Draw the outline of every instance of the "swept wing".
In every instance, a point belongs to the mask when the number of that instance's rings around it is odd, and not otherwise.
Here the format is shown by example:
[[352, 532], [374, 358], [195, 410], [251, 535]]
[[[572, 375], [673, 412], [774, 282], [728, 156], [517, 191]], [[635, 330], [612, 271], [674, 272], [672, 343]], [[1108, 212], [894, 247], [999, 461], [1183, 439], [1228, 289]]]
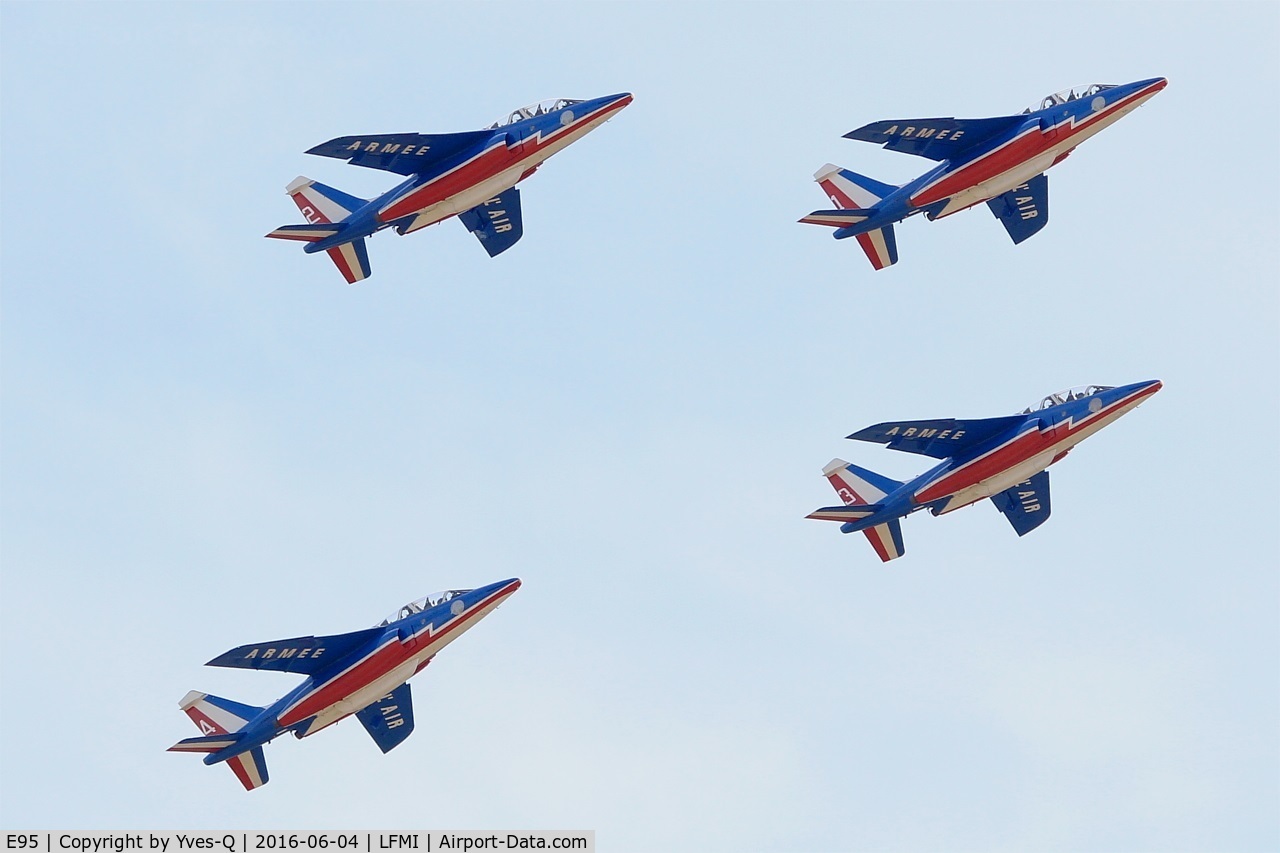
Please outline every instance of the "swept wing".
[[1018, 187], [988, 201], [987, 206], [1001, 222], [1016, 245], [1032, 236], [1048, 224], [1048, 195], [1047, 174], [1041, 173]]
[[407, 738], [413, 732], [414, 724], [410, 686], [406, 681], [388, 694], [357, 712], [356, 716], [383, 753], [388, 752]]
[[1048, 520], [1051, 510], [1048, 471], [1041, 471], [1027, 480], [991, 497], [991, 500], [1013, 527], [1019, 536], [1025, 535]]
[[379, 134], [360, 136], [346, 136], [333, 139], [309, 149], [306, 153], [346, 160], [355, 165], [407, 175], [423, 172], [443, 160], [491, 138], [494, 131], [487, 130], [444, 134]]
[[885, 444], [890, 449], [919, 454], [941, 459], [952, 457], [1026, 422], [1026, 417], [1021, 415], [975, 420], [946, 419], [887, 422], [868, 427], [848, 436], [849, 439]]
[[345, 634], [319, 637], [309, 636], [245, 645], [230, 650], [208, 662], [207, 666], [254, 669], [309, 674], [322, 670], [361, 646], [373, 641], [385, 632], [385, 628], [372, 628]]
[[963, 151], [1011, 130], [1027, 121], [1027, 116], [1018, 115], [980, 119], [935, 118], [878, 121], [871, 123], [845, 134], [845, 138], [881, 144], [887, 149], [915, 155], [938, 161], [952, 159]]
[[513, 187], [458, 216], [462, 222], [478, 239], [490, 257], [496, 256], [516, 243], [523, 235], [522, 215], [519, 190]]

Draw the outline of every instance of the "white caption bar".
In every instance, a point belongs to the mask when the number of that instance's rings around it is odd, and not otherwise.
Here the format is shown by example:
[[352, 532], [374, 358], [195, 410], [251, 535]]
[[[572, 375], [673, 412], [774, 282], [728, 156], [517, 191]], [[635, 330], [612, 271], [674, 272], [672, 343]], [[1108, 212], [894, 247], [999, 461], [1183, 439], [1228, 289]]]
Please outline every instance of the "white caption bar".
[[420, 853], [469, 853], [473, 851], [508, 851], [541, 850], [595, 852], [595, 830], [483, 830], [385, 832], [381, 831], [251, 831], [237, 830], [228, 832], [68, 831], [9, 832], [4, 834], [2, 852], [19, 851], [23, 853], [127, 853], [132, 850], [153, 853], [258, 853], [262, 851], [326, 851], [358, 853], [381, 853], [409, 851]]

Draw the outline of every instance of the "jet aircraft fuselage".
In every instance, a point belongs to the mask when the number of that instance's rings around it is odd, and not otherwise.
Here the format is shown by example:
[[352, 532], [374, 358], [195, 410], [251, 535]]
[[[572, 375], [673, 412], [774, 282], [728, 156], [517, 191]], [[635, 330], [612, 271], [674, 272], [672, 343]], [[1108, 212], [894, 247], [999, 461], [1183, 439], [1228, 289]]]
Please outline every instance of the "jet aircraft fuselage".
[[237, 647], [208, 662], [212, 666], [305, 673], [307, 679], [268, 707], [253, 707], [192, 690], [179, 704], [201, 731], [203, 736], [182, 740], [169, 751], [206, 753], [205, 764], [228, 762], [248, 790], [259, 786], [268, 780], [260, 747], [289, 731], [299, 738], [307, 737], [355, 713], [384, 753], [405, 740], [414, 727], [408, 679], [428, 665], [438, 652], [474, 626], [520, 588], [521, 582], [513, 578], [473, 590], [451, 590], [411, 602], [373, 628], [330, 637], [301, 637]]
[[902, 542], [897, 520], [923, 508], [938, 516], [990, 497], [1021, 536], [1048, 520], [1050, 506], [1047, 468], [1085, 439], [1141, 404], [1163, 386], [1154, 380], [1120, 387], [1092, 386], [1049, 396], [1019, 415], [977, 420], [947, 419], [881, 423], [850, 435], [851, 439], [887, 444], [888, 448], [940, 458], [941, 463], [904, 483], [836, 459], [822, 470], [846, 505], [819, 509], [807, 517], [841, 522], [842, 533], [864, 531], [884, 561], [902, 555]]
[[[1163, 77], [1103, 89], [1069, 101], [1062, 96], [1049, 96], [1040, 110], [1024, 114], [1014, 126], [930, 170], [882, 201], [883, 212], [867, 222], [835, 232], [837, 237], [852, 236], [924, 211], [930, 219], [941, 218], [994, 198], [1020, 186], [1067, 157], [1079, 144], [1106, 128], [1153, 97], [1168, 84]], [[913, 134], [928, 133], [928, 128], [915, 129], [909, 124], [893, 123], [869, 135], [891, 139], [911, 139]], [[953, 131], [951, 141], [962, 138], [963, 130]], [[854, 130], [848, 138], [863, 138]]]
[[[624, 93], [565, 105], [527, 117], [519, 110], [509, 117], [510, 123], [489, 128], [484, 138], [441, 160], [427, 159], [431, 148], [399, 154], [411, 165], [417, 165], [411, 158], [422, 157], [424, 169], [354, 212], [343, 234], [309, 244], [303, 249], [309, 253], [321, 251], [348, 240], [394, 226], [402, 236], [481, 205], [526, 178], [553, 155], [594, 130], [631, 102], [633, 96]], [[349, 137], [327, 143], [308, 152], [335, 157], [361, 153], [379, 155], [396, 144], [383, 142], [374, 137]]]
[[857, 237], [875, 268], [880, 269], [898, 260], [893, 224], [920, 213], [934, 221], [986, 201], [1016, 244], [1028, 238], [1048, 223], [1048, 195], [1046, 170], [1065, 159], [1077, 146], [1146, 102], [1167, 86], [1166, 78], [1154, 78], [1121, 85], [1096, 84], [1047, 96], [1038, 107], [1017, 115], [978, 119], [935, 118], [873, 122], [844, 135], [848, 138], [880, 144], [889, 149], [940, 161], [937, 166], [915, 179], [896, 187], [827, 163], [814, 177], [837, 209], [813, 211], [799, 221], [833, 227], [836, 239]]
[[374, 134], [336, 138], [310, 149], [307, 153], [347, 160], [352, 164], [407, 175], [407, 179], [373, 199], [360, 199], [302, 176], [285, 187], [307, 220], [307, 225], [286, 225], [271, 231], [267, 237], [305, 242], [306, 253], [327, 252], [349, 283], [363, 280], [370, 272], [364, 239], [388, 227], [403, 236], [453, 216], [460, 216], [492, 257], [511, 247], [523, 234], [520, 199], [516, 184], [533, 174], [545, 161], [605, 122], [633, 101], [628, 92], [587, 100], [558, 99], [518, 109], [484, 130], [445, 134]]

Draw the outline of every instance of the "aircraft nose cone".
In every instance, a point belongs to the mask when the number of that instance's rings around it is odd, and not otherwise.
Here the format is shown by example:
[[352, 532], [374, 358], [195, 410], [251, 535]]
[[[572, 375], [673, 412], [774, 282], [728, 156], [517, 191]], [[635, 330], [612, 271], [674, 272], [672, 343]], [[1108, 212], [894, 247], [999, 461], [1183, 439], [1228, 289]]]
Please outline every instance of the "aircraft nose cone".
[[1163, 383], [1159, 380], [1150, 380], [1136, 383], [1135, 383], [1116, 389], [1124, 397], [1129, 397], [1137, 395], [1144, 397], [1150, 396], [1156, 393], [1162, 389]]
[[512, 578], [490, 585], [488, 594], [499, 593], [505, 597], [510, 595], [517, 591], [522, 585], [522, 581], [518, 578]]
[[612, 106], [612, 108], [621, 109], [631, 103], [631, 92], [618, 92], [617, 95], [610, 95], [601, 99], [605, 106]]
[[1129, 94], [1141, 92], [1151, 96], [1163, 90], [1168, 84], [1167, 78], [1161, 77], [1157, 77], [1138, 81], [1127, 86]]

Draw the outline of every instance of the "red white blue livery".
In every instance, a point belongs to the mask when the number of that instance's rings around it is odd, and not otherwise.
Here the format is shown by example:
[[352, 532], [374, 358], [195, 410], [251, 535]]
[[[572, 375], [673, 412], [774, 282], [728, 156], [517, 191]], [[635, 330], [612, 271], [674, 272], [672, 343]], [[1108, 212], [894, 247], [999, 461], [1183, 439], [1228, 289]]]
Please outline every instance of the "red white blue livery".
[[836, 458], [822, 470], [844, 505], [824, 507], [806, 517], [840, 522], [842, 533], [863, 532], [883, 562], [904, 555], [900, 518], [925, 508], [937, 517], [989, 497], [1021, 537], [1043, 523], [1050, 517], [1049, 466], [1063, 458], [1075, 445], [1132, 410], [1161, 389], [1161, 381], [1153, 380], [1119, 387], [1090, 385], [1052, 394], [1017, 415], [977, 420], [946, 419], [881, 423], [856, 432], [847, 438], [887, 445], [891, 449], [939, 458], [942, 463], [907, 482], [901, 482]]
[[306, 253], [326, 252], [350, 285], [371, 275], [365, 238], [388, 227], [402, 236], [457, 215], [492, 257], [513, 246], [524, 233], [518, 183], [533, 174], [548, 158], [604, 123], [633, 100], [629, 92], [588, 100], [556, 99], [520, 108], [483, 130], [446, 134], [375, 134], [335, 138], [311, 149], [306, 153], [346, 160], [353, 164], [409, 176], [405, 181], [372, 200], [355, 197], [302, 176], [285, 188], [306, 218], [306, 224], [281, 226], [266, 237], [305, 242]]
[[921, 212], [932, 221], [985, 202], [1017, 245], [1042, 229], [1048, 223], [1048, 192], [1046, 170], [1066, 158], [1079, 144], [1146, 102], [1167, 86], [1166, 78], [1154, 78], [1121, 85], [1097, 84], [1057, 92], [1017, 115], [978, 119], [937, 118], [877, 121], [845, 134], [846, 138], [876, 143], [889, 149], [940, 161], [934, 169], [901, 186], [886, 184], [828, 163], [814, 177], [836, 208], [814, 211], [799, 221], [833, 228], [836, 239], [855, 237], [876, 270], [895, 264], [898, 258], [893, 224]]
[[300, 637], [237, 647], [209, 661], [207, 665], [298, 673], [307, 676], [303, 683], [269, 706], [255, 707], [192, 690], [179, 705], [203, 734], [177, 742], [169, 751], [204, 753], [206, 764], [227, 763], [247, 791], [267, 783], [268, 777], [262, 746], [290, 731], [298, 738], [308, 737], [354, 713], [384, 754], [403, 742], [413, 730], [414, 720], [408, 679], [428, 665], [438, 652], [494, 610], [521, 586], [520, 579], [509, 579], [477, 589], [445, 591], [410, 602], [372, 628], [341, 635]]

